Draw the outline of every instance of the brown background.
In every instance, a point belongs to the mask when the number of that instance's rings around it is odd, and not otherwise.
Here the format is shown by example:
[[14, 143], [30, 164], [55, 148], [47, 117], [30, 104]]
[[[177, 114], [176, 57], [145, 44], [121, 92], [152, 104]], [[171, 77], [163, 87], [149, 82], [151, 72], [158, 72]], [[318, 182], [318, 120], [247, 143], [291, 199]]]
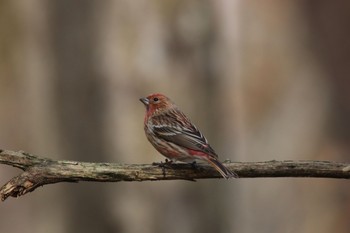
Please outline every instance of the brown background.
[[[350, 40], [349, 35], [350, 5], [349, 1], [247, 1], [243, 0], [121, 1], [47, 1], [43, 0], [21, 1], [0, 2], [0, 145], [2, 149], [22, 150], [56, 159], [104, 162], [137, 163], [149, 163], [163, 159], [146, 140], [143, 130], [144, 107], [137, 99], [153, 92], [161, 92], [171, 97], [204, 133], [223, 160], [242, 161], [282, 160], [289, 159], [348, 161], [350, 132]], [[264, 232], [268, 233], [287, 232], [310, 233], [349, 232], [350, 194], [349, 181], [341, 180], [280, 178], [276, 179], [203, 180], [194, 183], [182, 181], [131, 183], [97, 183], [61, 184], [46, 186], [18, 199], [10, 199], [0, 205], [0, 232], [86, 232], [106, 232], [148, 233], [161, 232]], [[19, 171], [1, 164], [0, 169], [0, 182], [4, 183]]]

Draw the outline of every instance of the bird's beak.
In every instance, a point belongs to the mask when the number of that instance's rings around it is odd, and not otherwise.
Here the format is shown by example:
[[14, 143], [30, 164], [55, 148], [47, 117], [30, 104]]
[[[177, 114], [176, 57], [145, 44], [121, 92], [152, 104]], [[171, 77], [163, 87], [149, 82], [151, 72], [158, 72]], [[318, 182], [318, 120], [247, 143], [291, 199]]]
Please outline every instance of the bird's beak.
[[149, 104], [149, 100], [148, 99], [144, 97], [145, 98], [140, 98], [139, 100], [146, 106], [150, 105]]

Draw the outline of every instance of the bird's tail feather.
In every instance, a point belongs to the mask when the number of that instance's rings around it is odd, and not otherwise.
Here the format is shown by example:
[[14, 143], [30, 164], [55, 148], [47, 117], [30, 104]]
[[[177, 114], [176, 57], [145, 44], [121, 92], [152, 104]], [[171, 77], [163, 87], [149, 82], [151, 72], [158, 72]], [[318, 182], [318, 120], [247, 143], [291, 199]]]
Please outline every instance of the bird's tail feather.
[[225, 179], [234, 178], [238, 178], [238, 175], [234, 172], [225, 167], [222, 163], [215, 158], [214, 157], [210, 157], [209, 156], [208, 161]]

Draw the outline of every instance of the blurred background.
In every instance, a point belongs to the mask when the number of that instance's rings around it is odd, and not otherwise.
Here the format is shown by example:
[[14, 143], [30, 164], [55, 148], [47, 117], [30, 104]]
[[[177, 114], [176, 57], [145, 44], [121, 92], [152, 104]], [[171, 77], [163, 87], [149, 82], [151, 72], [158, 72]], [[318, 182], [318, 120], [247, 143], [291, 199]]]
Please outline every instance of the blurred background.
[[[154, 92], [161, 92], [171, 97], [204, 133], [222, 160], [229, 159], [234, 161], [297, 160], [327, 160], [348, 162], [350, 150], [350, 58], [349, 1], [284, 1], [204, 0], [132, 1], [120, 0], [98, 1], [38, 0], [24, 1], [16, 0], [0, 2], [0, 148], [25, 151], [54, 159], [125, 163], [150, 163], [164, 159], [148, 142], [143, 131], [144, 106], [137, 99]], [[150, 182], [57, 184], [46, 186], [18, 199], [10, 198], [0, 205], [0, 232], [51, 232], [49, 233], [104, 232], [148, 233], [161, 232], [261, 232], [265, 233], [289, 232], [308, 233], [349, 232], [350, 196], [349, 181], [341, 180], [297, 178], [216, 180]], [[0, 178], [1, 186], [20, 170], [0, 164]]]

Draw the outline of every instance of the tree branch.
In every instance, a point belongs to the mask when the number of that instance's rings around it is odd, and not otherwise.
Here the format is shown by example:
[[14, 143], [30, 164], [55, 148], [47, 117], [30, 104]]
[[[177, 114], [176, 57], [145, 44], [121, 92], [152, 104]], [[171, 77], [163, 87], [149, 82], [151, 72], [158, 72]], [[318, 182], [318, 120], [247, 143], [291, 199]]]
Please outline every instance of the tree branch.
[[[199, 164], [195, 166], [188, 164], [166, 164], [162, 166], [150, 164], [127, 164], [105, 163], [95, 163], [59, 160], [54, 160], [37, 156], [21, 151], [17, 152], [6, 150], [0, 150], [0, 163], [23, 169], [22, 173], [12, 179], [0, 188], [0, 194], [2, 202], [10, 196], [17, 197], [25, 194], [34, 190], [40, 186], [61, 182], [95, 181], [100, 182], [141, 181], [172, 180], [186, 180], [195, 181], [196, 179], [215, 178], [223, 178], [216, 170], [209, 166]], [[228, 168], [233, 170], [238, 174], [240, 178], [269, 177], [310, 177], [339, 178], [350, 179], [350, 164], [327, 161], [277, 161], [276, 160], [263, 162], [246, 162], [224, 163]]]

